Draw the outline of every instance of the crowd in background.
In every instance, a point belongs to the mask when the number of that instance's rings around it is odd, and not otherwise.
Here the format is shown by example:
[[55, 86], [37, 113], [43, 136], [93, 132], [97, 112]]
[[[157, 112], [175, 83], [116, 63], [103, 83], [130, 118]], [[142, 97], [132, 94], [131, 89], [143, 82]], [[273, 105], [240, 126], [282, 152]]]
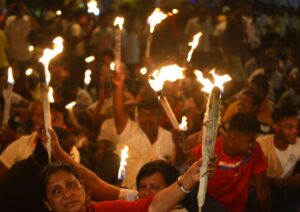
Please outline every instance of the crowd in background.
[[[64, 40], [64, 51], [50, 62], [51, 82], [55, 102], [51, 104], [51, 120], [62, 149], [68, 153], [72, 159], [91, 170], [106, 183], [138, 190], [140, 198], [153, 194], [171, 184], [195, 161], [201, 157], [202, 128], [208, 95], [201, 91], [202, 86], [197, 80], [193, 70], [201, 70], [205, 77], [210, 77], [209, 72], [214, 68], [218, 74], [229, 74], [232, 79], [224, 86], [220, 126], [216, 148], [217, 170], [208, 187], [209, 201], [213, 201], [214, 208], [207, 207], [207, 211], [252, 211], [269, 208], [265, 204], [270, 202], [271, 211], [299, 211], [300, 181], [299, 163], [300, 159], [299, 119], [300, 101], [300, 43], [298, 38], [300, 34], [300, 10], [289, 8], [261, 5], [257, 6], [248, 3], [228, 4], [220, 6], [204, 5], [193, 7], [188, 4], [178, 6], [178, 13], [166, 18], [155, 29], [149, 58], [145, 58], [146, 41], [149, 34], [147, 18], [155, 8], [150, 8], [145, 12], [137, 11], [129, 4], [121, 4], [118, 10], [107, 8], [98, 16], [87, 13], [86, 9], [79, 9], [67, 4], [58, 14], [55, 8], [48, 8], [37, 19], [24, 3], [10, 4], [7, 13], [0, 15], [0, 120], [3, 119], [8, 68], [12, 67], [15, 81], [9, 123], [1, 128], [0, 143], [0, 202], [9, 207], [16, 207], [31, 189], [26, 187], [38, 181], [37, 173], [47, 164], [46, 153], [40, 141], [40, 132], [43, 127], [43, 110], [41, 101], [40, 77], [38, 60], [46, 47], [52, 48], [52, 39], [60, 35]], [[148, 75], [139, 71], [145, 66], [148, 72], [174, 63], [184, 68], [185, 79], [165, 83], [162, 93], [166, 96], [179, 123], [183, 115], [187, 117], [188, 126], [186, 131], [175, 131], [159, 103], [157, 95], [148, 84]], [[115, 72], [110, 65], [115, 59], [115, 28], [113, 24], [115, 16], [123, 16], [125, 20], [121, 41], [122, 69]], [[176, 210], [197, 210], [196, 191], [193, 190]], [[129, 148], [125, 178], [118, 179], [121, 151], [126, 144]], [[189, 63], [186, 59], [193, 36], [199, 32], [203, 33]], [[85, 72], [88, 68], [92, 71], [90, 84], [84, 85]], [[92, 198], [94, 189], [90, 189], [91, 200], [113, 199], [113, 196]], [[225, 182], [216, 177], [225, 175], [228, 188], [220, 188]], [[36, 205], [37, 211], [47, 210], [41, 201]], [[72, 101], [77, 102], [71, 110], [64, 107]], [[96, 59], [86, 63], [86, 58], [92, 55]], [[233, 169], [230, 176], [224, 172], [227, 168]], [[149, 176], [154, 178], [143, 184], [143, 180]], [[167, 13], [175, 8], [160, 8]], [[244, 169], [253, 170], [244, 174]], [[231, 196], [233, 188], [237, 191]], [[241, 141], [236, 144], [237, 136]], [[233, 178], [241, 173], [240, 178]]]

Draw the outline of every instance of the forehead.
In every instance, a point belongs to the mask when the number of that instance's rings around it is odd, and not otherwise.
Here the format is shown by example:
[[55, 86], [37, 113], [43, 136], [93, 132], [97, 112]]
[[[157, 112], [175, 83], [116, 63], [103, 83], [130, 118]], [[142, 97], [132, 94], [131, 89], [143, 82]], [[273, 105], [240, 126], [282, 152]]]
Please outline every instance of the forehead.
[[142, 108], [139, 110], [139, 114], [145, 115], [150, 114], [158, 115], [159, 113], [159, 109], [155, 108], [150, 109], [146, 108]]
[[56, 184], [60, 184], [58, 183], [62, 182], [73, 179], [77, 180], [77, 179], [74, 175], [69, 172], [62, 170], [60, 170], [54, 173], [49, 176], [47, 184], [48, 186], [52, 186]]
[[279, 124], [284, 125], [290, 124], [295, 125], [297, 125], [299, 121], [297, 117], [298, 116], [292, 116], [290, 117], [285, 117], [277, 121]]
[[241, 142], [247, 143], [254, 142], [256, 137], [256, 134], [254, 132], [244, 133], [240, 132], [236, 132], [236, 133], [239, 137]]

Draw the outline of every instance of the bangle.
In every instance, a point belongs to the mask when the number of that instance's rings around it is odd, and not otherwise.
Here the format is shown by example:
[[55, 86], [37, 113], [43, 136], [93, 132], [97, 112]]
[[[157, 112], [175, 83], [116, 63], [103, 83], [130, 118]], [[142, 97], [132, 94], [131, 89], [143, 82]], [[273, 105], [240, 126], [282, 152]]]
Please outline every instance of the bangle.
[[182, 176], [179, 176], [177, 180], [177, 182], [181, 191], [187, 194], [191, 192], [193, 190], [189, 190], [184, 187], [182, 179]]

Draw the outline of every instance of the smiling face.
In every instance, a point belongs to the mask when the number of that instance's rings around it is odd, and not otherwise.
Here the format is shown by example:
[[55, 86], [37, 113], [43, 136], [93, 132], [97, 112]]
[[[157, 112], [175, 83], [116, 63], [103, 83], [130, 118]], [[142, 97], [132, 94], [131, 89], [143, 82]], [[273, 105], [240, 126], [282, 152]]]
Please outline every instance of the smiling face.
[[289, 117], [283, 118], [276, 123], [277, 127], [278, 126], [277, 134], [282, 140], [288, 144], [293, 144], [296, 142], [296, 138], [299, 132], [299, 123], [297, 117], [298, 116], [293, 116]]
[[46, 194], [47, 199], [45, 202], [48, 208], [55, 212], [82, 212], [86, 211], [85, 208], [85, 191], [83, 186], [79, 180], [75, 176], [68, 172], [60, 170], [50, 176], [48, 182], [47, 181]]

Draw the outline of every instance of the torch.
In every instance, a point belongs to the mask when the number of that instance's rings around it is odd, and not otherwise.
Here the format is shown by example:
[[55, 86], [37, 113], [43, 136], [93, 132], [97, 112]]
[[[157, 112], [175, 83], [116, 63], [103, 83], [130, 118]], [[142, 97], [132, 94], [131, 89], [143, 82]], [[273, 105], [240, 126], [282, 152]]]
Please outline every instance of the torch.
[[159, 8], [155, 8], [155, 9], [152, 14], [148, 17], [147, 21], [150, 26], [150, 32], [148, 36], [146, 44], [145, 57], [148, 58], [149, 58], [150, 54], [152, 40], [152, 36], [156, 25], [160, 23], [161, 23], [162, 20], [166, 19], [168, 15], [162, 12]]
[[187, 62], [190, 62], [191, 60], [192, 55], [194, 50], [197, 46], [200, 38], [202, 35], [202, 33], [201, 32], [197, 33], [195, 36], [194, 34], [193, 41], [188, 43], [189, 46], [191, 46], [191, 48], [189, 52], [188, 53], [187, 58]]
[[74, 113], [73, 108], [76, 104], [76, 102], [74, 101], [72, 102], [71, 102], [64, 107], [68, 110], [67, 111], [69, 116], [70, 121], [73, 125], [74, 126], [78, 127], [79, 126], [80, 126], [76, 117]]
[[98, 16], [100, 13], [100, 9], [98, 7], [97, 1], [95, 0], [90, 0], [87, 4], [88, 9], [88, 13], [91, 13], [95, 15], [96, 16]]
[[91, 79], [91, 70], [89, 69], [88, 68], [85, 72], [84, 82], [85, 86], [85, 90], [87, 90], [89, 83], [90, 85]]
[[63, 39], [60, 37], [56, 37], [53, 41], [54, 45], [54, 49], [45, 49], [42, 56], [39, 60], [40, 64], [44, 64], [43, 65], [38, 67], [43, 69], [39, 71], [40, 74], [42, 99], [43, 109], [44, 122], [47, 140], [46, 147], [48, 154], [49, 164], [51, 161], [51, 138], [49, 130], [51, 127], [51, 115], [50, 111], [49, 92], [49, 84], [51, 76], [50, 75], [49, 68], [49, 64], [52, 59], [57, 55], [63, 51]]
[[167, 80], [171, 82], [175, 82], [178, 79], [183, 79], [184, 77], [183, 72], [182, 74], [183, 68], [180, 67], [176, 65], [171, 65], [162, 68], [159, 70], [155, 70], [151, 75], [148, 81], [153, 90], [157, 93], [158, 97], [159, 100], [171, 123], [174, 129], [179, 130], [180, 130], [179, 124], [166, 97], [165, 97], [161, 91], [163, 87], [165, 81]]
[[7, 86], [5, 94], [4, 115], [3, 113], [2, 127], [7, 126], [8, 126], [9, 117], [11, 105], [12, 94], [13, 92], [14, 80], [11, 66], [9, 69], [8, 67], [8, 73]]
[[115, 60], [116, 70], [119, 71], [121, 63], [121, 38], [123, 29], [124, 19], [123, 17], [116, 17], [116, 18], [114, 22], [114, 26], [118, 26], [115, 32], [115, 47], [114, 51], [115, 55]]
[[200, 181], [198, 195], [198, 202], [199, 212], [201, 211], [204, 204], [206, 192], [207, 190], [208, 178], [206, 174], [208, 170], [208, 164], [210, 157], [214, 155], [215, 142], [216, 140], [219, 122], [220, 122], [221, 97], [221, 92], [223, 89], [223, 84], [231, 79], [229, 75], [219, 76], [212, 71], [211, 72], [214, 78], [214, 84], [208, 79], [204, 79], [201, 71], [195, 71], [196, 76], [198, 81], [204, 85], [203, 91], [210, 94], [207, 103], [206, 110], [204, 118], [202, 141], [202, 164], [200, 168]]
[[127, 145], [125, 145], [123, 149], [121, 151], [121, 155], [120, 166], [118, 172], [118, 179], [119, 181], [123, 181], [125, 177], [126, 173], [127, 159], [129, 157], [128, 152], [129, 149]]

